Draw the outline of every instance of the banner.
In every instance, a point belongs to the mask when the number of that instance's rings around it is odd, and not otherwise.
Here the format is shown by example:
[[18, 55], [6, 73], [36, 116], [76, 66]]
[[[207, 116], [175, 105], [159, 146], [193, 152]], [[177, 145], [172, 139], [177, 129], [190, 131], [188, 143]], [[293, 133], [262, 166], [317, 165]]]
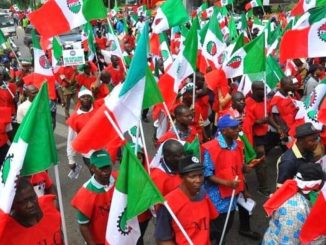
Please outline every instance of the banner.
[[73, 66], [85, 64], [84, 50], [82, 49], [72, 49], [68, 50], [63, 50], [63, 60], [64, 66]]

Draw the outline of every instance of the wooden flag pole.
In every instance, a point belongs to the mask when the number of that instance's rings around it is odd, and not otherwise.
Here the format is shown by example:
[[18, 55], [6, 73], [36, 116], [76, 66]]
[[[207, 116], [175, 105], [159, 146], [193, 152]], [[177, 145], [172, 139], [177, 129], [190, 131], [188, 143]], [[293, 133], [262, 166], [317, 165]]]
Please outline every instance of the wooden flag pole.
[[140, 121], [140, 131], [141, 137], [143, 144], [145, 157], [147, 170], [149, 175], [150, 175], [150, 163], [148, 154], [147, 147], [146, 143], [145, 138], [143, 127], [141, 120]]
[[170, 113], [164, 100], [163, 105], [165, 110], [167, 114], [171, 124], [172, 128], [174, 131], [178, 140], [180, 141], [181, 139], [179, 135], [175, 125], [173, 121]]
[[54, 167], [54, 171], [56, 184], [57, 187], [58, 199], [60, 211], [61, 219], [62, 230], [64, 239], [64, 244], [68, 245], [67, 230], [65, 220], [64, 210], [62, 198], [62, 193], [60, 179], [59, 174], [58, 165], [57, 163]]

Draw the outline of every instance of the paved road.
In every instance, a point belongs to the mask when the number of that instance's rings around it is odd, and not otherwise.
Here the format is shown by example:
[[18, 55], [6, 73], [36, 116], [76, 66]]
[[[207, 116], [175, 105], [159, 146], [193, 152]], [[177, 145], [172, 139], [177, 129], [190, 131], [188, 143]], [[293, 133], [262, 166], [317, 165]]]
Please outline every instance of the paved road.
[[[72, 180], [67, 177], [69, 170], [67, 163], [66, 152], [66, 144], [67, 128], [64, 122], [64, 110], [58, 105], [57, 118], [57, 126], [55, 130], [55, 138], [57, 145], [58, 153], [60, 162], [59, 163], [59, 168], [61, 183], [63, 198], [65, 218], [67, 226], [69, 244], [74, 245], [84, 244], [75, 220], [75, 211], [70, 205], [70, 201], [74, 194], [90, 176], [88, 170], [85, 168], [82, 169], [81, 174], [78, 180]], [[251, 219], [251, 229], [263, 233], [267, 227], [268, 221], [262, 209], [262, 205], [265, 200], [266, 199], [257, 194], [257, 182], [254, 171], [247, 175], [247, 180], [249, 189], [257, 203], [257, 205]], [[238, 215], [236, 215], [234, 224], [227, 238], [227, 244], [234, 245], [245, 245], [258, 244], [258, 242], [254, 242], [251, 240], [243, 237], [238, 234]], [[276, 160], [280, 153], [278, 150], [274, 150], [269, 155], [267, 159], [270, 187], [273, 189], [275, 185]], [[149, 146], [149, 151], [150, 155], [153, 155], [154, 149], [151, 142], [152, 132], [152, 128], [151, 124], [144, 124], [145, 136], [147, 140], [147, 146]], [[14, 40], [20, 48], [23, 56], [29, 56], [30, 54], [27, 48], [22, 43], [24, 33], [22, 29], [18, 29], [18, 38]], [[153, 222], [152, 220], [145, 236], [145, 244], [155, 244], [153, 237]], [[50, 172], [53, 177], [53, 173], [50, 170]], [[81, 161], [80, 157], [77, 161]]]

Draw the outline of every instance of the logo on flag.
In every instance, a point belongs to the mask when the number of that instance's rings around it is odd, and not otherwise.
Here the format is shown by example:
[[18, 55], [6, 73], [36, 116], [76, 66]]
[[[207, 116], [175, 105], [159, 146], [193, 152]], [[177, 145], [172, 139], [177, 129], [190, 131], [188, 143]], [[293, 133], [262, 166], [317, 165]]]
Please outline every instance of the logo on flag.
[[324, 42], [326, 42], [326, 23], [325, 23], [321, 25], [318, 30], [318, 35], [320, 39]]
[[[124, 210], [118, 218], [117, 224], [118, 230], [121, 234], [125, 236], [126, 235], [130, 234], [131, 230], [132, 232], [132, 227], [128, 226], [126, 225], [128, 224], [123, 225], [122, 222], [123, 219], [125, 215], [126, 207]], [[123, 227], [126, 226], [128, 227]]]
[[14, 157], [14, 156], [13, 152], [12, 154], [8, 154], [5, 159], [3, 163], [3, 165], [1, 171], [1, 179], [3, 184], [5, 184], [6, 181], [8, 177], [8, 175], [10, 171], [11, 162]]
[[227, 66], [228, 66], [234, 69], [237, 69], [241, 64], [242, 59], [241, 56], [237, 56], [233, 57], [227, 64]]
[[186, 65], [184, 60], [180, 61], [182, 62], [179, 61], [178, 66], [176, 71], [177, 75], [178, 80], [179, 79], [183, 78], [184, 75], [186, 71], [186, 69], [187, 63]]
[[223, 64], [225, 60], [227, 55], [227, 51], [223, 51], [218, 57], [218, 62], [221, 66]]
[[311, 0], [305, 0], [305, 2], [308, 6], [311, 2]]
[[39, 61], [40, 66], [45, 69], [49, 69], [51, 66], [46, 56], [45, 55], [41, 55], [43, 56], [40, 56]]
[[317, 98], [316, 92], [315, 90], [311, 93], [310, 97], [306, 97], [308, 98], [306, 99], [304, 105], [306, 109], [313, 105], [315, 102]]
[[213, 56], [217, 53], [217, 46], [215, 42], [213, 41], [209, 41], [207, 44], [206, 48], [209, 54]]
[[307, 115], [309, 119], [316, 123], [318, 123], [317, 115], [317, 111], [316, 110], [312, 110], [308, 112]]
[[168, 52], [167, 50], [162, 50], [161, 52], [163, 60], [164, 61], [166, 61], [168, 58], [169, 57]]
[[155, 20], [154, 24], [155, 26], [159, 24], [162, 20], [162, 18], [159, 18]]
[[81, 4], [79, 0], [67, 0], [67, 5], [69, 9], [72, 13], [76, 14], [80, 11], [81, 7]]
[[115, 51], [117, 48], [117, 46], [115, 42], [113, 41], [115, 40], [109, 40], [108, 47], [109, 47], [109, 51]]

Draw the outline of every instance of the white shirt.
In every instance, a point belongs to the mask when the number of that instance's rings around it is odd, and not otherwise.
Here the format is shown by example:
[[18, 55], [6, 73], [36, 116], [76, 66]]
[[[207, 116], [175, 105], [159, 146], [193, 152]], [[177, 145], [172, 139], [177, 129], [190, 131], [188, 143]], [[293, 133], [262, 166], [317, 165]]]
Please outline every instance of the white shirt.
[[23, 103], [18, 106], [17, 111], [17, 118], [16, 116], [17, 123], [21, 124], [23, 120], [23, 119], [25, 116], [32, 103], [32, 102], [27, 99], [27, 100], [23, 102]]

